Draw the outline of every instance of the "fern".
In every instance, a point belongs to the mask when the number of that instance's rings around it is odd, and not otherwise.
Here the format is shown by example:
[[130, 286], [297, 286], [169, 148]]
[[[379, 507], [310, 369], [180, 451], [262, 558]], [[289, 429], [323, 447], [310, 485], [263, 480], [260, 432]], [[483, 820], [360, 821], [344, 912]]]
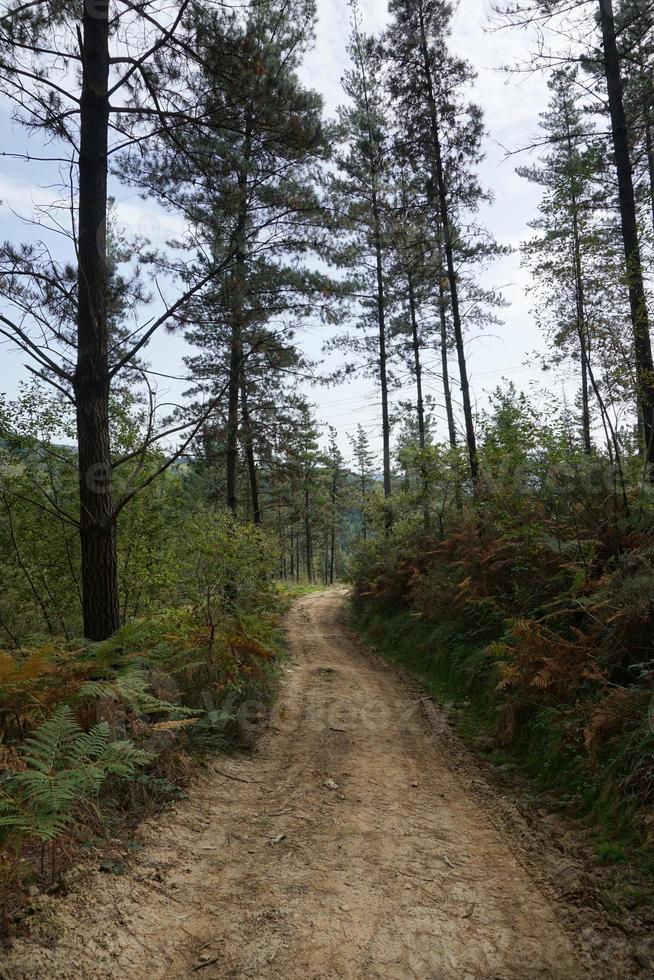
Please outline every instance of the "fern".
[[61, 704], [49, 720], [42, 724], [26, 742], [21, 755], [26, 768], [5, 778], [0, 785], [0, 826], [44, 840], [52, 840], [66, 829], [74, 814], [75, 808], [82, 799], [96, 793], [108, 775], [129, 777], [152, 757], [128, 741], [111, 741], [109, 725], [104, 721], [85, 733], [78, 725], [69, 706]]
[[125, 703], [136, 713], [151, 714], [161, 712], [189, 715], [197, 714], [197, 709], [185, 707], [154, 697], [148, 690], [149, 682], [147, 677], [139, 667], [130, 667], [105, 679], [85, 681], [79, 689], [79, 697], [83, 699], [120, 701]]

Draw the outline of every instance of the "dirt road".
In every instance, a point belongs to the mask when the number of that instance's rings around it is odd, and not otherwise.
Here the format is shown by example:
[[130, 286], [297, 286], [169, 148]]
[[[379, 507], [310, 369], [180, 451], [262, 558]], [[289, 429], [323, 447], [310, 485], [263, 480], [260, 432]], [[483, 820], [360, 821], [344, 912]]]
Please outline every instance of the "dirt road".
[[0, 967], [4, 980], [65, 977], [73, 980], [181, 978], [359, 978], [459, 980], [522, 980], [626, 977], [626, 965], [580, 938], [573, 914], [528, 866], [524, 850], [492, 815], [492, 799], [481, 800], [463, 766], [455, 761], [454, 736], [427, 724], [419, 696], [407, 690], [391, 671], [357, 649], [338, 620], [343, 594], [333, 592], [300, 599], [289, 616], [290, 664], [272, 723], [253, 756], [217, 760], [193, 787], [188, 799], [141, 829], [142, 847], [122, 877], [89, 871], [65, 899], [49, 899], [38, 914], [34, 934], [19, 941]]

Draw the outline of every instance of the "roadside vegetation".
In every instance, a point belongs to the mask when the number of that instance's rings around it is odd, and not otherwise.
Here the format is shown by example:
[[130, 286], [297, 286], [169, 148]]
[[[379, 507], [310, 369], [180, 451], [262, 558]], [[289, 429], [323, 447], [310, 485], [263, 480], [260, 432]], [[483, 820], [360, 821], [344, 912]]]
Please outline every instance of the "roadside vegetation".
[[[480, 428], [480, 483], [475, 504], [456, 504], [466, 498], [459, 457], [452, 453], [445, 468], [436, 448], [416, 461], [396, 499], [397, 520], [391, 537], [379, 532], [356, 549], [352, 562], [354, 624], [378, 651], [413, 674], [450, 712], [458, 728], [504, 769], [529, 776], [532, 790], [546, 795], [550, 805], [584, 820], [592, 828], [601, 861], [636, 863], [640, 870], [654, 874], [654, 830], [651, 819], [654, 766], [651, 639], [654, 622], [651, 598], [654, 585], [653, 509], [649, 493], [638, 485], [641, 462], [637, 455], [627, 462], [634, 476], [626, 500], [617, 491], [608, 459], [571, 448], [562, 420], [545, 420], [511, 389], [498, 392]], [[426, 467], [432, 480], [427, 517], [420, 496], [420, 481]]]

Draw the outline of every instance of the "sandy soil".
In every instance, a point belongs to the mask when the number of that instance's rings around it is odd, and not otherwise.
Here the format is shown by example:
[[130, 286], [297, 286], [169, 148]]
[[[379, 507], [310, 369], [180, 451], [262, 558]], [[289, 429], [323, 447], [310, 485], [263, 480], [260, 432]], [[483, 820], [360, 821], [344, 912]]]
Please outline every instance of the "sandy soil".
[[506, 802], [493, 793], [439, 715], [389, 669], [357, 647], [338, 620], [344, 594], [333, 591], [300, 599], [289, 616], [290, 662], [277, 709], [254, 755], [216, 760], [194, 784], [187, 799], [140, 830], [142, 847], [122, 876], [87, 870], [72, 886], [66, 898], [42, 900], [29, 933], [16, 941], [0, 966], [2, 980], [66, 977], [72, 980], [182, 978], [359, 978], [459, 980], [519, 980], [629, 977], [649, 975], [633, 965], [629, 952], [560, 894], [544, 871], [547, 855], [528, 841], [534, 830], [506, 819]]

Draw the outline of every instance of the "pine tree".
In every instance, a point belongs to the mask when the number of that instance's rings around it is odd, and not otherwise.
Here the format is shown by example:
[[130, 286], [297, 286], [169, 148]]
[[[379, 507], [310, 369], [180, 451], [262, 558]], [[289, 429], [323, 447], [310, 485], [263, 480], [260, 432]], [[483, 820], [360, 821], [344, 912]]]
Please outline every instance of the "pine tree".
[[327, 476], [329, 483], [328, 504], [328, 516], [326, 527], [328, 531], [327, 540], [325, 568], [325, 581], [330, 584], [334, 584], [337, 567], [337, 546], [341, 536], [341, 514], [345, 493], [345, 475], [344, 459], [338, 447], [336, 430], [329, 426], [329, 440], [327, 454]]
[[[619, 34], [626, 39], [629, 33], [622, 25], [619, 31], [611, 0], [598, 0], [594, 15], [587, 4], [580, 3], [570, 6], [559, 0], [544, 5], [539, 0], [535, 3], [515, 3], [500, 11], [508, 25], [523, 27], [538, 20], [540, 31], [545, 26], [554, 26], [560, 37], [569, 38], [571, 29], [576, 28], [587, 47], [587, 66], [597, 81], [596, 94], [605, 101], [610, 123], [610, 140], [613, 169], [617, 180], [617, 197], [621, 231], [624, 277], [627, 283], [633, 344], [633, 368], [636, 379], [637, 407], [643, 430], [644, 457], [649, 480], [654, 479], [654, 370], [643, 258], [642, 238], [634, 176], [635, 172], [634, 133], [630, 134], [627, 110], [629, 66], [635, 53], [633, 47], [621, 47]], [[650, 29], [651, 16], [647, 13], [642, 17], [638, 11], [635, 18], [646, 36]], [[556, 56], [556, 61], [579, 61], [579, 53], [568, 50]], [[552, 60], [552, 53], [542, 53], [535, 59], [539, 68]], [[624, 9], [628, 22], [630, 4], [626, 2]], [[641, 35], [637, 26], [636, 39]], [[606, 179], [607, 190], [611, 183]]]
[[[193, 48], [186, 43], [185, 18], [198, 9], [194, 0], [182, 0], [172, 15], [150, 0], [110, 11], [107, 0], [73, 5], [37, 0], [9, 5], [0, 19], [0, 84], [15, 106], [18, 119], [31, 132], [39, 130], [62, 148], [52, 161], [63, 184], [44, 223], [61, 244], [67, 238], [62, 259], [52, 257], [43, 238], [15, 249], [4, 247], [0, 272], [0, 291], [7, 302], [0, 321], [0, 333], [31, 358], [31, 369], [73, 403], [76, 419], [79, 515], [63, 514], [52, 500], [42, 504], [77, 528], [81, 553], [82, 604], [85, 636], [96, 641], [108, 637], [119, 625], [116, 537], [117, 514], [143, 487], [136, 474], [128, 493], [115, 500], [113, 481], [115, 468], [128, 462], [112, 459], [110, 407], [112, 389], [122, 371], [134, 367], [136, 358], [156, 333], [206, 281], [219, 275], [223, 267], [209, 266], [201, 282], [189, 282], [171, 305], [149, 317], [118, 345], [111, 343], [111, 264], [107, 239], [109, 212], [108, 183], [109, 158], [130, 146], [141, 146], [159, 130], [192, 118], [179, 88], [169, 83], [172, 66], [181, 58], [194, 60]], [[60, 221], [61, 200], [71, 200], [68, 229]], [[54, 303], [66, 322], [50, 317]], [[149, 446], [156, 436], [150, 431], [146, 438]], [[61, 158], [69, 164], [60, 170]]]
[[[610, 279], [611, 257], [616, 245], [611, 226], [606, 224], [605, 216], [613, 204], [606, 197], [602, 184], [605, 161], [601, 139], [593, 133], [591, 123], [578, 106], [577, 71], [569, 69], [558, 72], [549, 83], [552, 94], [549, 110], [540, 117], [543, 138], [548, 147], [538, 166], [518, 168], [519, 174], [543, 187], [544, 193], [540, 208], [541, 216], [531, 224], [538, 234], [523, 245], [523, 251], [538, 285], [540, 297], [538, 318], [552, 335], [557, 361], [569, 355], [579, 363], [581, 372], [582, 442], [586, 453], [591, 453], [591, 424], [590, 393], [592, 389], [617, 456], [619, 448], [601, 388], [601, 380], [607, 369], [606, 357], [616, 360], [617, 343], [607, 353], [604, 337], [622, 319], [622, 310], [615, 311], [607, 283]], [[619, 268], [613, 267], [614, 277], [619, 278]], [[610, 309], [612, 325], [606, 327]]]
[[[352, 3], [352, 30], [348, 50], [352, 63], [343, 80], [343, 87], [350, 104], [339, 109], [340, 134], [344, 149], [337, 156], [339, 172], [333, 183], [335, 210], [339, 213], [346, 240], [339, 254], [340, 264], [355, 271], [351, 289], [357, 294], [361, 312], [357, 322], [363, 338], [356, 338], [349, 334], [339, 335], [329, 346], [356, 352], [362, 361], [364, 370], [371, 370], [380, 386], [384, 497], [388, 499], [392, 493], [391, 471], [389, 391], [386, 257], [385, 229], [388, 207], [388, 182], [390, 174], [390, 150], [387, 106], [383, 84], [381, 51], [375, 39], [361, 33], [357, 5]], [[391, 511], [387, 506], [385, 520], [388, 529], [392, 521]]]
[[235, 513], [239, 503], [239, 442], [245, 458], [253, 519], [261, 520], [257, 483], [255, 411], [259, 384], [268, 395], [278, 387], [277, 379], [268, 386], [268, 378], [299, 367], [302, 360], [292, 338], [298, 321], [323, 309], [330, 280], [306, 263], [304, 256], [322, 250], [324, 237], [318, 188], [321, 163], [328, 150], [328, 134], [323, 125], [321, 96], [301, 85], [296, 72], [311, 40], [315, 10], [312, 0], [299, 0], [291, 4], [267, 0], [247, 5], [243, 12], [209, 10], [195, 19], [196, 42], [201, 58], [200, 69], [193, 67], [186, 81], [201, 118], [215, 119], [215, 125], [189, 129], [184, 138], [190, 160], [177, 157], [177, 134], [162, 133], [159, 143], [130, 163], [132, 180], [152, 186], [162, 202], [172, 201], [193, 218], [197, 266], [201, 270], [220, 259], [229, 261], [229, 272], [216, 289], [212, 283], [180, 322], [187, 338], [199, 351], [186, 360], [201, 396], [226, 394], [212, 422], [214, 437], [221, 432], [224, 441], [225, 499]]
[[452, 7], [441, 0], [393, 0], [390, 6], [391, 23], [386, 33], [385, 46], [391, 65], [391, 90], [402, 126], [402, 136], [406, 153], [426, 166], [429, 176], [429, 198], [436, 234], [444, 255], [444, 267], [460, 381], [466, 437], [472, 483], [475, 493], [478, 482], [478, 462], [474, 421], [469, 387], [460, 299], [459, 253], [466, 248], [461, 228], [464, 210], [477, 208], [482, 193], [473, 169], [482, 156], [480, 147], [483, 128], [480, 108], [466, 102], [465, 92], [474, 74], [469, 65], [449, 52], [446, 41], [450, 28]]
[[367, 540], [368, 532], [367, 508], [375, 485], [375, 456], [370, 447], [368, 435], [362, 425], [358, 423], [355, 437], [350, 437], [354, 460], [354, 468], [358, 484], [363, 540]]
[[634, 167], [634, 178], [637, 204], [642, 212], [644, 242], [649, 245], [650, 257], [654, 230], [654, 11], [650, 5], [636, 0], [623, 0], [617, 12], [617, 39], [621, 63], [624, 74], [624, 91], [625, 109], [631, 144]]

